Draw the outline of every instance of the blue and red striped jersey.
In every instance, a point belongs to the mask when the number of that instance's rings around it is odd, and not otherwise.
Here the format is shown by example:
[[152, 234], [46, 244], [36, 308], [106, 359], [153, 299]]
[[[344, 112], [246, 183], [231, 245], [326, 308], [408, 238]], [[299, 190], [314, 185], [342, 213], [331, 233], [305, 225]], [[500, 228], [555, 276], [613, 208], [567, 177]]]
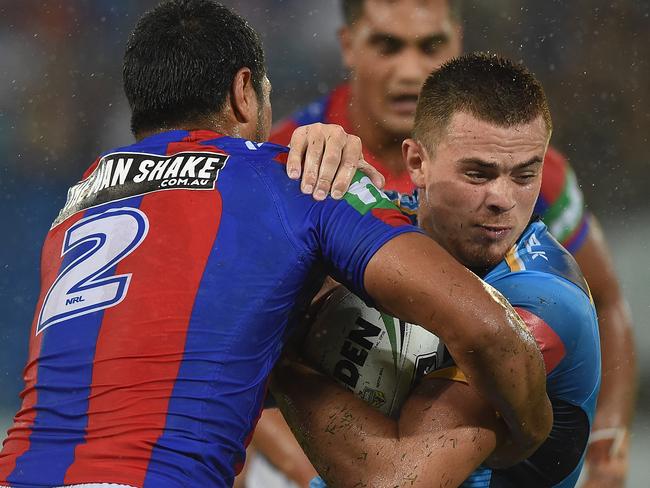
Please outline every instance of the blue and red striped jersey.
[[[534, 212], [541, 216], [553, 235], [558, 239], [565, 248], [574, 253], [580, 248], [589, 232], [589, 216], [585, 209], [583, 196], [574, 173], [565, 157], [556, 149], [549, 147], [544, 162], [541, 191]], [[348, 110], [350, 103], [350, 88], [347, 83], [336, 88], [329, 94], [309, 104], [275, 126], [270, 141], [287, 145], [296, 127], [319, 122], [341, 125], [348, 133], [355, 134], [355, 127], [350, 120]], [[364, 158], [381, 172], [386, 180], [385, 189], [402, 193], [412, 193], [415, 188], [406, 170], [399, 174], [394, 174], [386, 163], [364, 147]]]
[[209, 131], [169, 131], [103, 154], [69, 192], [67, 201], [46, 237], [41, 258], [41, 290], [31, 330], [29, 358], [24, 373], [23, 403], [0, 453], [0, 486], [29, 487], [105, 482], [134, 486], [230, 486], [242, 461], [264, 399], [268, 376], [281, 351], [294, 316], [330, 272], [362, 296], [364, 269], [375, 252], [387, 241], [402, 233], [417, 231], [369, 180], [358, 173], [345, 199], [318, 202], [300, 192], [299, 183], [285, 176], [286, 147], [223, 136]]

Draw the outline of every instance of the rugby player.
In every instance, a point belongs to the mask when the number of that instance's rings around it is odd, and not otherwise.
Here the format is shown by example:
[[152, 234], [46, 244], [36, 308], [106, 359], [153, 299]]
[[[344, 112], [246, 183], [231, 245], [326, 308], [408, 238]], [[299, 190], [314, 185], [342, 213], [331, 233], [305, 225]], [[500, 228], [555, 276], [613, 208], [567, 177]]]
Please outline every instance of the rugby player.
[[361, 296], [410, 321], [417, 322], [444, 338], [459, 363], [507, 422], [512, 440], [522, 449], [511, 461], [536, 448], [550, 429], [550, 406], [544, 390], [544, 363], [529, 333], [501, 295], [458, 264], [446, 251], [405, 221], [397, 209], [365, 177], [357, 176], [356, 190], [340, 200], [315, 201], [285, 175], [286, 147], [261, 142], [269, 136], [271, 109], [263, 53], [258, 36], [241, 17], [211, 0], [170, 0], [142, 16], [128, 41], [124, 61], [124, 88], [132, 110], [131, 125], [137, 142], [102, 153], [68, 193], [68, 198], [44, 241], [41, 263], [41, 290], [32, 325], [22, 405], [0, 453], [0, 486], [23, 487], [82, 486], [175, 487], [232, 485], [264, 398], [268, 374], [279, 356], [292, 319], [321, 283], [326, 269]]
[[[414, 187], [401, 158], [401, 142], [411, 134], [417, 97], [423, 82], [430, 72], [462, 51], [461, 2], [457, 0], [340, 0], [345, 23], [339, 34], [343, 62], [350, 72], [349, 82], [337, 87], [328, 95], [309, 105], [275, 127], [270, 140], [283, 144], [287, 143], [294, 128], [306, 123], [323, 122], [340, 124], [348, 133], [359, 135], [363, 142], [365, 160], [376, 166], [386, 177], [386, 190], [410, 192]], [[590, 486], [623, 487], [626, 478], [628, 453], [628, 429], [631, 423], [636, 387], [636, 369], [631, 319], [600, 227], [595, 217], [585, 210], [582, 195], [574, 173], [563, 155], [550, 146], [545, 158], [541, 190], [535, 209], [553, 234], [575, 257], [589, 283], [598, 313], [603, 356], [603, 380], [594, 427], [594, 436], [588, 454]], [[305, 186], [327, 189], [327, 182], [318, 183], [319, 169], [314, 163], [305, 166]], [[278, 438], [276, 434], [271, 440], [277, 448], [268, 455], [276, 457], [281, 452], [296, 452], [298, 445], [288, 438], [284, 449], [278, 449]], [[258, 434], [266, 432], [264, 413]], [[275, 435], [280, 428], [276, 427], [267, 429]], [[296, 471], [307, 472], [309, 467], [303, 466]], [[289, 464], [299, 468], [298, 461]], [[346, 187], [335, 187], [340, 192]]]
[[[419, 202], [417, 217], [422, 228], [466, 267], [480, 275], [508, 298], [534, 335], [545, 359], [548, 392], [554, 411], [553, 427], [548, 439], [530, 458], [508, 469], [496, 455], [488, 459], [490, 466], [472, 474], [463, 487], [574, 487], [579, 475], [593, 419], [600, 380], [600, 359], [598, 325], [588, 287], [573, 257], [551, 236], [543, 222], [531, 217], [540, 187], [544, 155], [551, 132], [551, 119], [541, 85], [522, 67], [495, 56], [472, 54], [451, 60], [427, 79], [420, 95], [413, 136], [403, 143], [404, 160], [417, 190], [416, 199], [404, 197], [405, 208]], [[386, 417], [326, 377], [297, 366], [280, 366], [272, 389], [319, 471], [334, 486], [402, 487], [458, 486], [501, 442], [501, 422], [481, 396], [474, 393], [457, 367], [443, 363], [421, 381], [407, 400], [398, 421]]]

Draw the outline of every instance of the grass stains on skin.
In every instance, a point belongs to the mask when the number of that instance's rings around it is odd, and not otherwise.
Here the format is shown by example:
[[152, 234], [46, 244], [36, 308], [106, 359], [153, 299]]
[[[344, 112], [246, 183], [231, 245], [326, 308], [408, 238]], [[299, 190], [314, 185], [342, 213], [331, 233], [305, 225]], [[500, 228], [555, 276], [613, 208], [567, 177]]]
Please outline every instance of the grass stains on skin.
[[328, 422], [324, 429], [324, 432], [334, 435], [342, 431], [349, 431], [356, 427], [363, 428], [361, 423], [359, 421], [346, 406], [344, 406], [333, 412], [328, 417]]
[[446, 472], [443, 472], [441, 476], [439, 487], [442, 488], [447, 488], [452, 482], [452, 478], [450, 478]]
[[480, 432], [480, 428], [476, 427], [474, 431], [474, 434], [471, 440], [472, 443], [475, 443], [477, 440], [479, 436]]
[[[411, 473], [403, 477], [404, 482], [411, 486], [416, 482], [418, 477], [416, 474]], [[414, 467], [417, 468], [417, 466]]]

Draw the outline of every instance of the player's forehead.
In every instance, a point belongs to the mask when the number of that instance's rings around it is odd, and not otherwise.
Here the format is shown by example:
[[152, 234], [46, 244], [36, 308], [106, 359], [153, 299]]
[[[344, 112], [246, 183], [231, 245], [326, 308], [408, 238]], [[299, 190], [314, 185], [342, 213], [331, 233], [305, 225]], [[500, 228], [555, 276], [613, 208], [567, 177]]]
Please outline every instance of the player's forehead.
[[451, 35], [452, 23], [448, 0], [366, 0], [361, 15], [357, 21], [358, 28], [370, 34], [376, 33], [387, 34], [400, 39], [418, 39], [433, 35]]
[[455, 112], [441, 137], [438, 146], [451, 156], [450, 161], [456, 162], [475, 158], [483, 160], [492, 160], [501, 164], [516, 164], [542, 154], [548, 141], [548, 132], [541, 114], [530, 122], [522, 123], [507, 127], [480, 119], [468, 112]]

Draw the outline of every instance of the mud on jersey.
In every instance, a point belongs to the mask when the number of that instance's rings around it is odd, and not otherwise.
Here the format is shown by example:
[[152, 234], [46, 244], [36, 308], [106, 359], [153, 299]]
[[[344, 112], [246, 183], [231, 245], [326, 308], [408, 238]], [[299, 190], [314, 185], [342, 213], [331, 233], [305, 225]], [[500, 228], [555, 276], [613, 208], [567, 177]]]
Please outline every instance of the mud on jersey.
[[262, 405], [268, 375], [281, 350], [295, 309], [320, 285], [326, 269], [364, 297], [363, 276], [367, 263], [383, 243], [399, 234], [416, 231], [391, 203], [360, 173], [344, 200], [318, 202], [301, 193], [298, 183], [287, 178], [283, 164], [287, 148], [273, 144], [260, 144], [207, 131], [170, 131], [106, 153], [87, 171], [83, 180], [69, 190], [68, 200], [45, 239], [41, 264], [41, 291], [32, 326], [22, 405], [0, 453], [0, 486], [31, 487], [99, 482], [141, 487], [231, 486]]

